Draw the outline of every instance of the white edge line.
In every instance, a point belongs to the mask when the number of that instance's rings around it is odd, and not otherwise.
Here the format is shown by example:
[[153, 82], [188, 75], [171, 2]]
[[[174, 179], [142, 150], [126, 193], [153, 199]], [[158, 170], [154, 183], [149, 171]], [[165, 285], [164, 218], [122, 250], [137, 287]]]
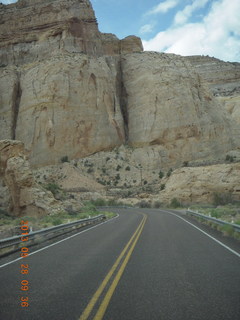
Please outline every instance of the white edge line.
[[[118, 215], [106, 221], [96, 225], [92, 227], [77, 233], [73, 235], [59, 241], [49, 245], [45, 247], [40, 249], [33, 252], [28, 255], [29, 256], [44, 250], [49, 248], [62, 242], [70, 239], [82, 233], [84, 233], [97, 227], [99, 227], [99, 226], [109, 222], [119, 217], [119, 214], [116, 214]], [[8, 265], [18, 261], [22, 259], [26, 259], [24, 257], [20, 257], [16, 259], [0, 266], [0, 268], [2, 268]]]
[[161, 211], [169, 213], [175, 216], [189, 224], [207, 236], [222, 246], [228, 250], [232, 253], [239, 257], [240, 257], [240, 254], [224, 244], [220, 241], [215, 238], [204, 231], [193, 224], [189, 222], [183, 218], [179, 216], [178, 215], [166, 210], [163, 210]]

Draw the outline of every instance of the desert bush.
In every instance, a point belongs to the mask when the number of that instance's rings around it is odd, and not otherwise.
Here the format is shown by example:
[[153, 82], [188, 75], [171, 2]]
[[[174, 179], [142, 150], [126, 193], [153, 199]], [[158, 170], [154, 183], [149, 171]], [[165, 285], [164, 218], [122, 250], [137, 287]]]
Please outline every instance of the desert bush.
[[161, 180], [164, 176], [164, 174], [161, 170], [159, 173], [159, 177]]
[[228, 204], [233, 202], [232, 194], [230, 193], [219, 193], [215, 192], [213, 195], [213, 204], [216, 206]]
[[234, 232], [235, 232], [233, 227], [229, 225], [223, 225], [225, 226], [221, 226], [220, 230], [222, 231], [224, 235], [231, 236], [231, 238], [234, 234]]
[[89, 169], [88, 167], [87, 173], [90, 174], [94, 172], [94, 169], [90, 167]]
[[155, 201], [153, 205], [154, 208], [160, 208], [161, 206], [161, 202], [159, 201]]
[[59, 186], [55, 183], [48, 183], [45, 187], [46, 190], [51, 191], [54, 196], [56, 196], [57, 193], [61, 190]]
[[63, 156], [61, 159], [61, 161], [62, 163], [67, 162], [69, 162], [68, 156]]
[[97, 198], [99, 199], [93, 200], [92, 199], [91, 203], [96, 206], [106, 206], [106, 200], [101, 198]]
[[59, 218], [59, 217], [55, 217], [52, 219], [52, 223], [54, 226], [59, 225], [63, 223], [62, 219]]
[[234, 157], [229, 155], [226, 156], [226, 161], [231, 162], [235, 161], [234, 160]]
[[151, 208], [151, 204], [148, 202], [144, 200], [142, 202], [141, 200], [138, 204], [137, 203], [138, 207], [143, 208]]
[[188, 167], [189, 162], [188, 161], [184, 161], [183, 163], [183, 167]]
[[170, 177], [173, 171], [173, 170], [174, 169], [170, 168], [167, 173], [167, 177]]
[[182, 207], [181, 206], [181, 204], [177, 198], [173, 198], [171, 201], [170, 206], [174, 208]]
[[3, 218], [7, 217], [10, 217], [9, 213], [6, 211], [0, 208], [0, 217], [3, 216], [5, 217]]

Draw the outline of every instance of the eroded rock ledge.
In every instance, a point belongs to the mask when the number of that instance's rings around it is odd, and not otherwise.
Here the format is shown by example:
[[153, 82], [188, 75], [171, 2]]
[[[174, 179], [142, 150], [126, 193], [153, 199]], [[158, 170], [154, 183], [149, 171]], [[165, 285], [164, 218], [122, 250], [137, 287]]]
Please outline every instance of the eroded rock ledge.
[[24, 148], [24, 144], [20, 141], [4, 140], [0, 140], [0, 182], [1, 188], [0, 207], [8, 211], [15, 216], [41, 216], [65, 211], [64, 210], [64, 206], [53, 197], [52, 193], [47, 191], [35, 182]]

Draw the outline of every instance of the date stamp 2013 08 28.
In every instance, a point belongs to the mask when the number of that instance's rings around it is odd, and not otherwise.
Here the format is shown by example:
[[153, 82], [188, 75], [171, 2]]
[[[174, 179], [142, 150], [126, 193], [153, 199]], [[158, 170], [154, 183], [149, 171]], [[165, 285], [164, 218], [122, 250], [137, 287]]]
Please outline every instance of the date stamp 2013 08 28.
[[[23, 307], [29, 307], [29, 299], [28, 295], [29, 285], [29, 280], [27, 280], [29, 273], [29, 264], [27, 264], [21, 263], [21, 266], [20, 271], [23, 276], [24, 274], [24, 279], [21, 280], [21, 295], [20, 299], [22, 308]], [[29, 248], [27, 246], [27, 241], [29, 240], [28, 233], [29, 235], [29, 230], [28, 221], [25, 221], [21, 220], [21, 226], [20, 228], [22, 232], [21, 240], [24, 245], [21, 249], [21, 257], [24, 258], [28, 257], [29, 252]]]

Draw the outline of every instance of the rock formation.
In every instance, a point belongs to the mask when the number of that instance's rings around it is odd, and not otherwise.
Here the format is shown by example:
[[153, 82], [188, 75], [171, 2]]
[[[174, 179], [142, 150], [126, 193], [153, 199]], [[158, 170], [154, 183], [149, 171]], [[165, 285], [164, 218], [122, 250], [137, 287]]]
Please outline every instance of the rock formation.
[[91, 4], [88, 0], [46, 0], [42, 1], [20, 0], [15, 4], [5, 6], [1, 4], [0, 53], [2, 64], [0, 70], [0, 107], [1, 121], [0, 138], [5, 139], [16, 139], [23, 141], [29, 153], [30, 162], [35, 166], [58, 163], [62, 157], [67, 156], [71, 159], [83, 157], [104, 150], [110, 150], [125, 143], [138, 147], [147, 145], [156, 147], [161, 158], [173, 158], [172, 164], [188, 160], [219, 157], [239, 145], [239, 129], [234, 125], [234, 130], [231, 122], [224, 113], [222, 104], [217, 101], [207, 87], [208, 77], [200, 77], [200, 70], [193, 59], [172, 55], [153, 53], [142, 53], [142, 45], [139, 38], [131, 36], [121, 40], [111, 34], [101, 34], [98, 30], [97, 22]]
[[[67, 156], [69, 160], [79, 159], [125, 145], [131, 147], [133, 152], [126, 157], [132, 160], [132, 172], [137, 172], [138, 178], [124, 176], [124, 181], [118, 183], [123, 186], [127, 183], [142, 183], [143, 176], [148, 183], [156, 181], [160, 170], [179, 167], [186, 161], [193, 163], [223, 161], [227, 154], [235, 154], [240, 149], [240, 64], [223, 62], [213, 58], [196, 56], [188, 57], [152, 52], [143, 52], [141, 40], [133, 35], [120, 40], [113, 34], [100, 33], [94, 11], [89, 0], [19, 0], [16, 4], [0, 6], [0, 138], [23, 141], [30, 163], [35, 167], [58, 164]], [[9, 169], [25, 168], [26, 163], [19, 157], [18, 161], [8, 161]], [[16, 202], [16, 210], [21, 213], [23, 206]], [[111, 176], [105, 182], [111, 186]]]
[[0, 135], [1, 139], [17, 139], [24, 142], [26, 149], [30, 151], [30, 160], [32, 164], [41, 165], [56, 163], [64, 156], [71, 158], [81, 157], [105, 149], [110, 149], [125, 142], [124, 121], [121, 106], [121, 78], [120, 53], [142, 51], [142, 45], [139, 39], [133, 36], [120, 40], [112, 35], [102, 34], [98, 31], [96, 19], [91, 5], [88, 0], [51, 0], [39, 1], [21, 0], [15, 4], [5, 6], [1, 4], [0, 19], [1, 23], [0, 36], [0, 57], [1, 61], [0, 78], [0, 104], [1, 124]]
[[237, 123], [239, 126], [240, 122], [240, 63], [236, 63], [224, 62], [215, 58], [206, 57], [202, 56], [192, 56], [188, 58], [189, 62], [194, 66], [197, 71], [205, 81], [209, 87], [217, 101], [218, 101], [224, 105], [227, 111]]
[[216, 158], [239, 145], [239, 127], [237, 132], [232, 129], [232, 122], [228, 117], [221, 104], [216, 101], [205, 82], [186, 59], [180, 56], [155, 53], [145, 53], [139, 54], [135, 53], [122, 58], [123, 81], [126, 91], [127, 101], [129, 136], [129, 144], [133, 146], [140, 147], [146, 145], [152, 145], [159, 146], [160, 155], [165, 154], [168, 159], [183, 160], [190, 160], [212, 158]]
[[64, 211], [64, 208], [61, 203], [55, 200], [51, 192], [48, 192], [36, 184], [26, 156], [23, 143], [19, 141], [5, 140], [0, 140], [0, 168], [1, 194], [5, 196], [0, 198], [0, 207], [7, 211], [14, 216], [40, 216], [52, 213], [52, 214]]
[[179, 199], [183, 203], [187, 204], [194, 203], [212, 203], [214, 199], [214, 194], [216, 193], [220, 195], [220, 197], [227, 195], [231, 196], [232, 200], [240, 201], [240, 187], [239, 183], [240, 175], [240, 162], [235, 164], [222, 164], [202, 167], [188, 168], [180, 168], [175, 170], [167, 181], [165, 189], [161, 191], [158, 199], [164, 203], [170, 203], [173, 198]]

